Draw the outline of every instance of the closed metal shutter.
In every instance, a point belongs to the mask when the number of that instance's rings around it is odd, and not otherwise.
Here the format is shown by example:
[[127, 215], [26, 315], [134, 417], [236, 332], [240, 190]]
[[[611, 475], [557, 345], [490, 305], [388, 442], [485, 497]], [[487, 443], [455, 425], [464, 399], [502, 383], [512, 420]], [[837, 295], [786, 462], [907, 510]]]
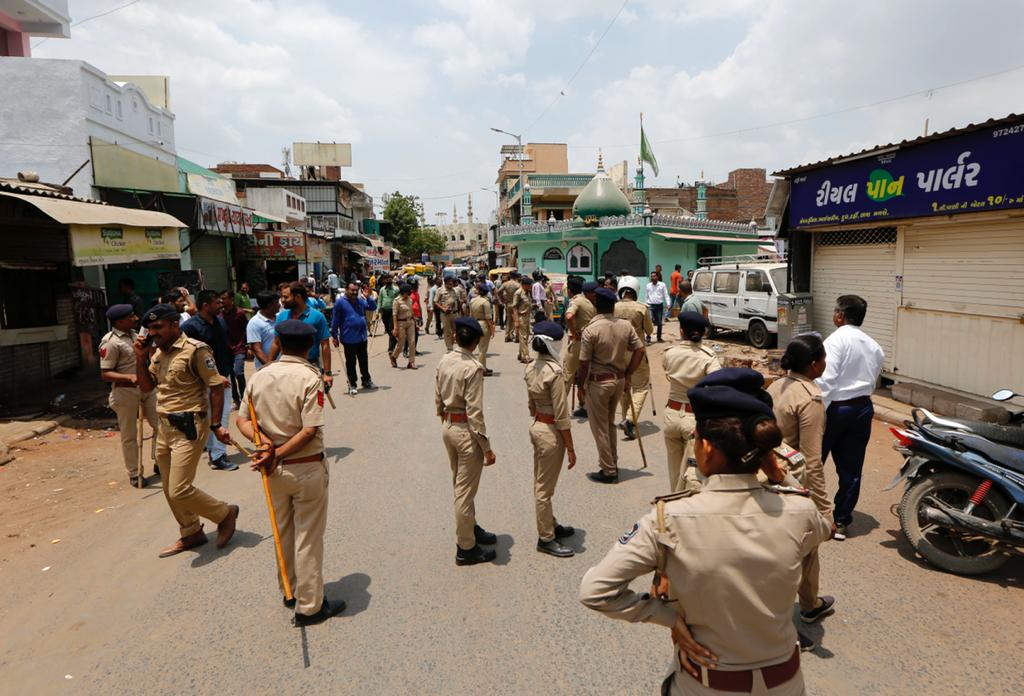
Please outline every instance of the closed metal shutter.
[[230, 263], [226, 251], [226, 238], [205, 234], [194, 241], [190, 249], [193, 269], [201, 270], [205, 289], [221, 291], [229, 288], [229, 267]]
[[868, 303], [867, 315], [862, 329], [879, 343], [885, 354], [884, 369], [891, 370], [894, 362], [894, 332], [897, 302], [896, 283], [896, 228], [869, 229], [814, 233], [811, 285], [813, 297], [813, 328], [827, 338], [835, 329], [832, 319], [836, 298], [842, 295], [853, 294], [863, 297]]
[[1001, 388], [1024, 392], [1024, 371], [1012, 362], [1024, 353], [1024, 246], [1024, 221], [1008, 221], [996, 224], [972, 224], [958, 221], [938, 225], [925, 223], [907, 228], [904, 245], [904, 277], [902, 301], [898, 317], [897, 373], [910, 378], [985, 396]]

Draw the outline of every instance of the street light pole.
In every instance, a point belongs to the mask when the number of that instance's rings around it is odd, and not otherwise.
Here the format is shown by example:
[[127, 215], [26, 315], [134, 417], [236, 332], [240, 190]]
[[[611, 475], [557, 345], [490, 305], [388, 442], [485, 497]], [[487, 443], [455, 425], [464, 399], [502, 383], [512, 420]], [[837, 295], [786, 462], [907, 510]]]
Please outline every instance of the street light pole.
[[[523, 150], [521, 138], [521, 134], [516, 134], [496, 128], [490, 127], [492, 131], [510, 136], [516, 139], [517, 143], [518, 157], [518, 174], [519, 172], [518, 183], [520, 188], [521, 202], [525, 197], [525, 184], [523, 178]], [[522, 223], [522, 214], [519, 222]], [[522, 201], [521, 203], [521, 212], [522, 210]]]

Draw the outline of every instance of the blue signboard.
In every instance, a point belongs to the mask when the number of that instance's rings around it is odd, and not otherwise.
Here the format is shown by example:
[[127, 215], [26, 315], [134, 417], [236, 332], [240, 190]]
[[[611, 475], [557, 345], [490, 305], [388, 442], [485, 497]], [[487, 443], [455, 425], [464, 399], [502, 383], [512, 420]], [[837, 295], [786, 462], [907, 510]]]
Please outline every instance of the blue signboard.
[[923, 216], [957, 214], [1005, 208], [1024, 208], [1024, 119], [1015, 122], [866, 157], [793, 176], [789, 223], [796, 228], [848, 224], [880, 225], [891, 219]]

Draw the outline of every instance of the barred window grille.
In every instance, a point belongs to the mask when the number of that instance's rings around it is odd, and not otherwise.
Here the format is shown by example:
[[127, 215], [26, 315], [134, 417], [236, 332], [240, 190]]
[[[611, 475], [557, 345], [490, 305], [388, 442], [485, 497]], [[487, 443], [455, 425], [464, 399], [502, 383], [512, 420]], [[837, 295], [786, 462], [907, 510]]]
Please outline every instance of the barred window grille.
[[896, 243], [897, 232], [895, 227], [882, 227], [851, 230], [824, 232], [815, 234], [815, 242], [817, 246], [856, 246], [879, 245], [890, 245]]

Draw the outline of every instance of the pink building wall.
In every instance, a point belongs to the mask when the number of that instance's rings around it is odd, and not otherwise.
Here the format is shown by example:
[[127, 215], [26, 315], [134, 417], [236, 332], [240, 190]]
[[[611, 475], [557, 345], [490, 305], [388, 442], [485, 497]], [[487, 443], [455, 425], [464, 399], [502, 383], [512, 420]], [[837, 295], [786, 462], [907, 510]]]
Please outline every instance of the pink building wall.
[[21, 57], [31, 57], [30, 36], [22, 30], [21, 22], [0, 11], [0, 56]]

